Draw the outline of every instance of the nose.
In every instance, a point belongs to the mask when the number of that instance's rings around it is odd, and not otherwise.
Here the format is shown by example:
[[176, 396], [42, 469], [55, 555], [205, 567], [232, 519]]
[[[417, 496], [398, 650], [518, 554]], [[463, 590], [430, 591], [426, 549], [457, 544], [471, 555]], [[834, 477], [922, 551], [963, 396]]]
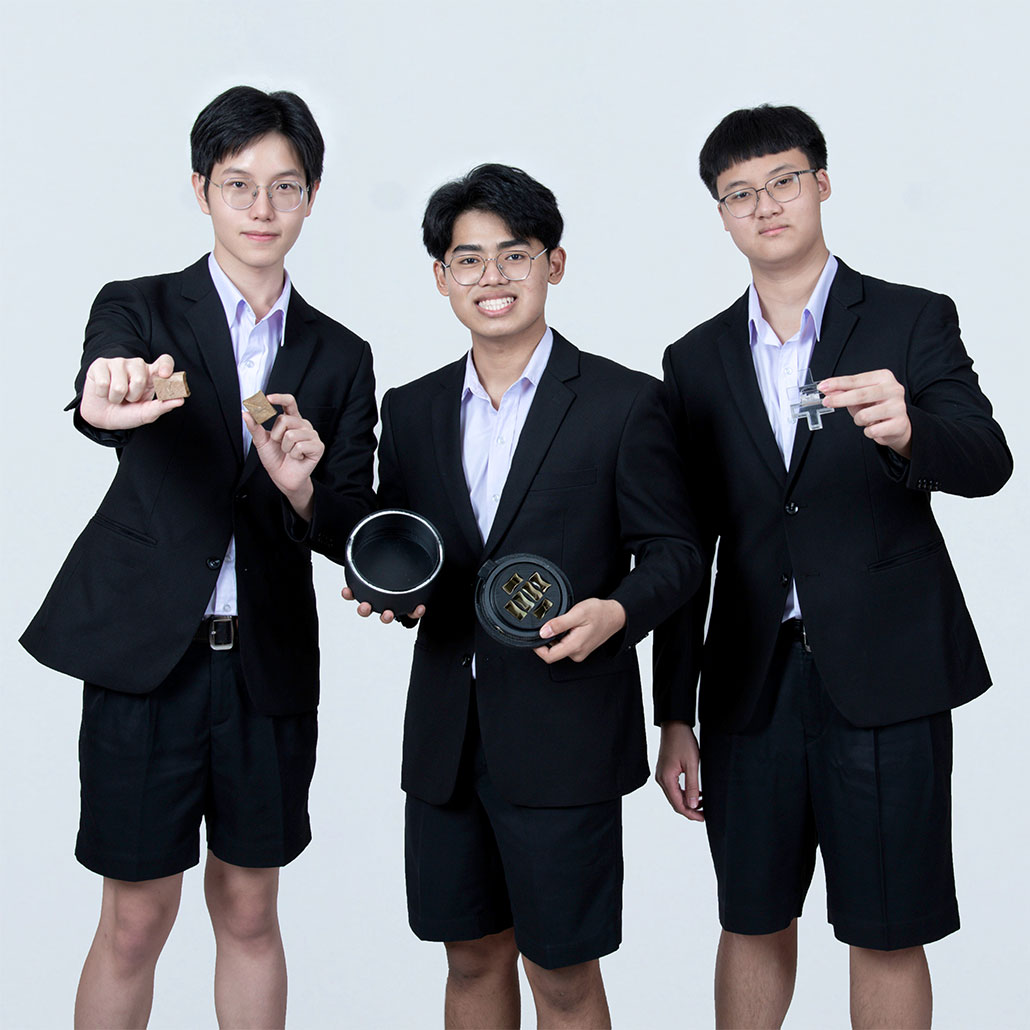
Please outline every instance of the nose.
[[760, 217], [770, 214], [778, 213], [782, 207], [770, 194], [766, 188], [763, 187], [758, 190], [756, 198], [756, 214]]
[[480, 283], [502, 284], [508, 281], [500, 271], [497, 257], [486, 260]]
[[268, 189], [259, 187], [257, 191], [257, 195], [250, 209], [252, 217], [264, 220], [269, 220], [274, 217], [275, 209], [272, 207]]

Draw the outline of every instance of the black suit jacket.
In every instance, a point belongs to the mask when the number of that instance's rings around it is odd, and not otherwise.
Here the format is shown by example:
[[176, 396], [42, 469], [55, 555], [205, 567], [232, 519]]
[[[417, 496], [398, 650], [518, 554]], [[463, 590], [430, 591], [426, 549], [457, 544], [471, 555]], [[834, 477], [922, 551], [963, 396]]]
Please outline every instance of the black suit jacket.
[[158, 686], [186, 651], [204, 613], [231, 535], [236, 537], [240, 649], [247, 688], [257, 709], [272, 715], [314, 710], [318, 700], [318, 633], [310, 559], [312, 548], [340, 561], [349, 530], [373, 505], [371, 483], [376, 413], [370, 347], [291, 291], [283, 343], [274, 360], [267, 392], [290, 392], [325, 442], [326, 452], [313, 473], [314, 513], [310, 524], [298, 519], [262, 467], [253, 446], [244, 461], [239, 381], [224, 311], [204, 258], [182, 272], [108, 284], [98, 295], [90, 315], [76, 388], [80, 396], [88, 367], [98, 356], [139, 356], [151, 361], [166, 351], [187, 375], [191, 394], [182, 407], [137, 430], [113, 432], [97, 430], [75, 414], [76, 426], [92, 439], [116, 447], [119, 461], [114, 480], [100, 507], [74, 545], [40, 609], [21, 639], [27, 650], [43, 664], [98, 685], [140, 694]]
[[749, 347], [747, 295], [669, 347], [664, 362], [667, 397], [688, 468], [688, 483], [709, 558], [718, 540], [717, 572], [707, 639], [701, 644], [709, 591], [703, 591], [655, 634], [655, 719], [694, 721], [696, 683], [701, 674], [700, 720], [730, 731], [742, 729], [751, 717], [769, 667], [791, 578], [795, 578], [808, 636], [825, 686], [840, 711], [857, 726], [884, 725], [955, 707], [982, 693], [990, 684], [988, 670], [930, 502], [934, 490], [977, 497], [998, 491], [1011, 473], [1012, 457], [962, 344], [955, 307], [947, 297], [862, 276], [841, 262], [831, 288], [810, 366], [814, 379], [889, 368], [904, 387], [913, 432], [910, 462], [866, 439], [844, 408], [825, 417], [819, 432], [798, 423], [789, 469], [785, 468], [763, 405]]
[[[463, 471], [459, 420], [465, 358], [385, 395], [382, 406], [383, 436], [379, 453], [380, 503], [417, 510], [438, 526], [445, 544], [445, 562], [415, 643], [405, 719], [402, 787], [431, 803], [444, 803], [454, 790], [473, 688], [471, 657], [476, 654], [476, 701], [483, 744], [494, 783], [511, 802], [532, 806], [579, 805], [620, 796], [642, 785], [648, 774], [640, 686], [634, 644], [697, 587], [702, 568], [683, 494], [681, 476], [657, 380], [579, 350], [555, 333], [553, 348], [518, 443], [488, 541], [481, 540]], [[483, 632], [473, 612], [477, 572], [486, 559], [516, 552], [538, 553], [557, 562], [570, 578], [575, 598], [616, 598], [629, 617], [625, 630], [579, 664], [567, 659], [549, 666], [532, 652], [499, 645]]]

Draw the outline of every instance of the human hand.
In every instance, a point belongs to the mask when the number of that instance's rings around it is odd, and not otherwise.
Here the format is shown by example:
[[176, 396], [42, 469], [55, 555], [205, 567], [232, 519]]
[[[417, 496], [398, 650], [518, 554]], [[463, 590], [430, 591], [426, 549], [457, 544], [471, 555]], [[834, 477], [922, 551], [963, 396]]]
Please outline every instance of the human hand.
[[300, 517], [309, 521], [313, 511], [313, 488], [309, 477], [326, 449], [313, 425], [301, 416], [295, 398], [289, 394], [270, 394], [268, 400], [283, 407], [283, 412], [276, 419], [271, 430], [266, 430], [253, 419], [249, 412], [243, 410], [243, 420], [251, 434], [258, 456], [272, 481], [285, 496]]
[[143, 358], [96, 358], [88, 368], [79, 408], [80, 415], [89, 424], [100, 429], [118, 430], [135, 428], [155, 421], [168, 411], [183, 405], [184, 398], [162, 401], [154, 399], [154, 378], [169, 378], [174, 370], [174, 360], [169, 354], [162, 354], [153, 362], [148, 364]]
[[656, 767], [655, 778], [673, 809], [691, 821], [704, 821], [703, 802], [699, 786], [699, 747], [692, 728], [686, 722], [670, 721], [662, 724], [660, 749]]
[[626, 613], [621, 603], [613, 599], [590, 598], [576, 604], [566, 613], [548, 620], [541, 628], [540, 635], [546, 640], [565, 633], [561, 640], [549, 647], [545, 645], [535, 648], [535, 653], [549, 665], [567, 657], [576, 662], [582, 661], [626, 624]]
[[889, 369], [883, 369], [849, 376], [832, 377], [818, 383], [818, 389], [825, 395], [824, 404], [831, 408], [847, 408], [857, 426], [862, 428], [865, 436], [877, 443], [890, 448], [906, 459], [911, 456], [911, 426], [905, 402], [905, 390]]
[[[359, 616], [366, 618], [373, 614], [372, 606], [367, 602], [361, 602], [356, 609]], [[412, 612], [407, 613], [407, 617], [414, 620], [418, 620], [424, 615], [426, 610], [425, 605], [419, 604]], [[387, 610], [379, 614], [380, 621], [385, 624], [389, 624], [395, 620], [396, 616], [393, 611]], [[346, 600], [351, 601], [355, 599], [353, 592], [348, 586], [344, 586], [341, 591], [341, 596]]]

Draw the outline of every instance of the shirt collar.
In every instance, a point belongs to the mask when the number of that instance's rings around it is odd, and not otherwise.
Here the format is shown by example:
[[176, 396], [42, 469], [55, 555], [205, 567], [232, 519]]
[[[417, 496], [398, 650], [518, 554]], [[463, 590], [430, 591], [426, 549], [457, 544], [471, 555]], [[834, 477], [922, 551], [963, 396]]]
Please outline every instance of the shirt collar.
[[[800, 331], [804, 332], [807, 323], [811, 323], [814, 331], [814, 337], [817, 341], [821, 333], [821, 325], [830, 289], [839, 263], [831, 253], [825, 262], [822, 272], [802, 313]], [[763, 315], [757, 291], [753, 282], [749, 285], [748, 304], [750, 341], [753, 347], [761, 338], [776, 338]]]
[[[254, 314], [249, 304], [236, 286], [219, 265], [212, 251], [209, 255], [208, 264], [209, 272], [223, 307], [228, 325], [232, 328], [241, 318], [244, 310], [249, 310], [252, 318]], [[280, 296], [262, 321], [269, 319], [278, 314], [284, 321], [289, 302], [292, 286], [288, 272], [284, 270], [284, 285]], [[283, 336], [280, 340], [280, 346], [285, 337]]]
[[[548, 327], [533, 352], [518, 382], [529, 381], [535, 388], [538, 384], [549, 359], [553, 344], [553, 331]], [[464, 382], [461, 396], [463, 401], [469, 394], [489, 401], [489, 396], [483, 387], [474, 364], [471, 348], [467, 355]]]

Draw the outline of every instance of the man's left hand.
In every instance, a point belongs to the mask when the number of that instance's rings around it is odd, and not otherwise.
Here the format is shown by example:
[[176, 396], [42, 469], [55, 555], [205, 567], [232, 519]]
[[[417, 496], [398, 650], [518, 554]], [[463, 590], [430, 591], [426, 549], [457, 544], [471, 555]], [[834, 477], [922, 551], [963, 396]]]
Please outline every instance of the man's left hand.
[[550, 619], [540, 630], [540, 635], [545, 640], [565, 633], [561, 640], [551, 646], [542, 646], [534, 649], [536, 654], [549, 665], [567, 657], [576, 662], [581, 661], [626, 625], [626, 613], [620, 602], [610, 599], [589, 598], [576, 604], [565, 614]]
[[270, 431], [257, 424], [248, 412], [243, 411], [243, 417], [261, 461], [272, 481], [285, 496], [300, 517], [309, 522], [313, 511], [313, 489], [310, 476], [326, 448], [312, 424], [301, 416], [294, 396], [289, 394], [269, 394], [268, 401], [281, 406], [284, 411], [276, 419]]
[[911, 455], [911, 426], [905, 401], [905, 390], [889, 369], [882, 369], [855, 375], [832, 377], [818, 383], [818, 389], [825, 395], [824, 404], [831, 408], [847, 408], [857, 426], [863, 429], [864, 435], [878, 444], [888, 447], [907, 460]]

